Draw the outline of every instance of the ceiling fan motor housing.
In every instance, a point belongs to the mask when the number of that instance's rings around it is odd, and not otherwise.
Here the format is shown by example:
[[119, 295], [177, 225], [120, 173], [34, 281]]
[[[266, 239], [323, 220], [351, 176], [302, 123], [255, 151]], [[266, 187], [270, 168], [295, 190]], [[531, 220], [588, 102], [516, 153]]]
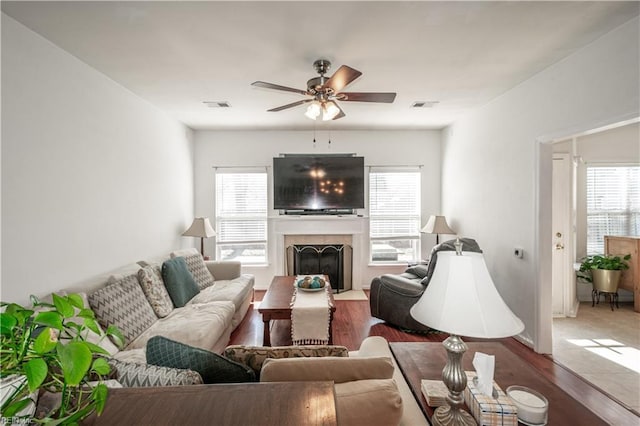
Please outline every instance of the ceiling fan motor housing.
[[321, 94], [325, 96], [329, 96], [333, 93], [333, 89], [329, 87], [323, 87], [325, 83], [330, 79], [324, 76], [319, 76], [308, 80], [307, 85], [307, 90], [310, 94], [315, 95]]
[[327, 87], [323, 88], [324, 84], [330, 79], [325, 76], [331, 66], [331, 62], [325, 59], [317, 59], [313, 65], [316, 71], [320, 76], [308, 80], [307, 85], [307, 89], [309, 93], [315, 96], [320, 95], [320, 97], [327, 97], [333, 94], [333, 89]]

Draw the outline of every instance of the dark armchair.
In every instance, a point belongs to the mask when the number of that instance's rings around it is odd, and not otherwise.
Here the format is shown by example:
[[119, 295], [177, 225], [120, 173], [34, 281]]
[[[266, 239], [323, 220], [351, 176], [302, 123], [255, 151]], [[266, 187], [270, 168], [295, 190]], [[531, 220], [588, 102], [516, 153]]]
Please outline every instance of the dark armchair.
[[[385, 274], [372, 280], [370, 291], [370, 308], [372, 316], [383, 320], [406, 331], [426, 331], [430, 329], [421, 324], [411, 317], [409, 310], [421, 297], [431, 278], [437, 262], [437, 252], [442, 251], [455, 251], [454, 240], [449, 240], [433, 247], [431, 252], [429, 264], [412, 266], [400, 274]], [[476, 241], [470, 238], [459, 238], [463, 245], [461, 250], [482, 253]]]

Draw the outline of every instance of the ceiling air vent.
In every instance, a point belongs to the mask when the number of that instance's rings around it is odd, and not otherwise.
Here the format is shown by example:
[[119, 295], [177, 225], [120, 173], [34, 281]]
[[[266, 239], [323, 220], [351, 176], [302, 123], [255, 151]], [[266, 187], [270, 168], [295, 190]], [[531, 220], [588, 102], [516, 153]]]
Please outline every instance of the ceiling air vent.
[[439, 101], [416, 101], [410, 106], [413, 108], [432, 108], [439, 104]]
[[231, 106], [228, 101], [203, 101], [203, 102], [207, 107], [212, 108], [230, 108]]

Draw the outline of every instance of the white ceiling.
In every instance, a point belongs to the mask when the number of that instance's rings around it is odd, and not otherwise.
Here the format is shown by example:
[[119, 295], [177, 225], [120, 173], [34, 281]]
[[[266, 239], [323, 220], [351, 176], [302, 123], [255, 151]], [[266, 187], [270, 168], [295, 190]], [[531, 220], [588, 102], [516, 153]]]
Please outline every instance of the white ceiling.
[[[152, 2], [2, 2], [2, 11], [192, 128], [199, 129], [310, 129], [315, 124], [304, 116], [304, 106], [276, 113], [265, 110], [302, 99], [301, 95], [255, 88], [250, 85], [256, 79], [306, 90], [306, 81], [316, 75], [311, 63], [325, 57], [334, 63], [329, 75], [344, 63], [363, 72], [363, 76], [348, 87], [348, 91], [394, 91], [398, 94], [394, 104], [341, 102], [346, 118], [316, 125], [320, 129], [437, 129], [447, 125], [470, 109], [482, 105], [639, 14], [639, 2], [399, 2], [267, 2], [184, 2], [180, 1]], [[208, 108], [202, 101], [229, 101], [232, 109]], [[434, 108], [410, 109], [414, 101], [440, 101]]]

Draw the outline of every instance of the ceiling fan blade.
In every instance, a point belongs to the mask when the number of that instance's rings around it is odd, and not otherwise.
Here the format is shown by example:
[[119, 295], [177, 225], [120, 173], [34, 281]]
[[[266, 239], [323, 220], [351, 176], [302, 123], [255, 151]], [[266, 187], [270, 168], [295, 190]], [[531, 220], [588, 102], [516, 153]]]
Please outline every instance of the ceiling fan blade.
[[337, 103], [334, 102], [334, 103], [337, 107], [339, 109], [339, 113], [331, 120], [336, 120], [342, 118], [343, 116], [344, 118], [346, 114], [344, 112]]
[[284, 110], [290, 108], [305, 104], [313, 101], [313, 99], [306, 99], [299, 101], [295, 102], [278, 107], [267, 110], [269, 112], [276, 112]]
[[251, 84], [252, 86], [264, 88], [269, 89], [285, 91], [296, 93], [304, 95], [308, 95], [308, 92], [300, 89], [297, 89], [279, 85], [261, 81], [256, 81]]
[[330, 87], [336, 93], [363, 74], [359, 71], [354, 69], [348, 66], [342, 65], [332, 76], [324, 85], [324, 87]]
[[397, 93], [386, 93], [364, 92], [343, 92], [339, 94], [338, 99], [341, 101], [371, 102], [386, 103], [390, 103], [394, 102]]

